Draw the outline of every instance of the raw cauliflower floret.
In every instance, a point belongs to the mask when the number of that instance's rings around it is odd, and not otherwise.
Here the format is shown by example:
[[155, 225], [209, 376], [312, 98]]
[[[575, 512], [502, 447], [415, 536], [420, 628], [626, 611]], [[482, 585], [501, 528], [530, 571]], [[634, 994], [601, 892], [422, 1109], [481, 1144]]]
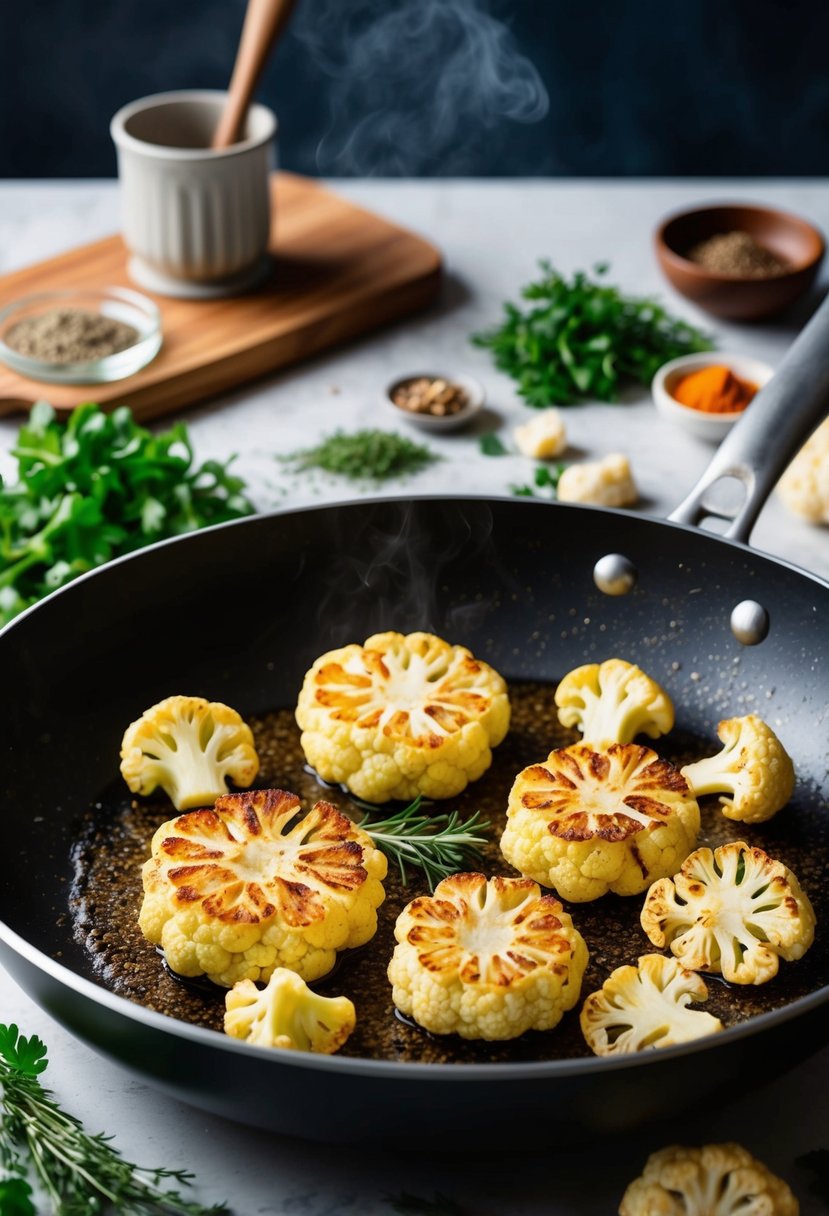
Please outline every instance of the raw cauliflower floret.
[[277, 967], [287, 967], [309, 981], [329, 973], [340, 950], [365, 944], [376, 934], [376, 910], [383, 900], [387, 860], [367, 836], [331, 804], [321, 801], [300, 818], [300, 798], [282, 790], [259, 790], [249, 793], [221, 796], [213, 808], [189, 812], [161, 826], [152, 838], [152, 855], [143, 868], [144, 897], [139, 918], [140, 929], [151, 943], [161, 946], [171, 970], [185, 976], [206, 975], [217, 984], [228, 987], [243, 979], [266, 981]]
[[433, 800], [453, 797], [488, 770], [492, 759], [491, 749], [503, 740], [509, 726], [510, 708], [505, 682], [488, 664], [474, 658], [465, 647], [451, 645], [433, 634], [388, 632], [371, 636], [362, 646], [354, 644], [323, 654], [306, 674], [296, 712], [304, 755], [323, 780], [341, 784], [358, 797], [377, 804], [393, 799], [409, 801], [420, 795]]
[[799, 1216], [799, 1204], [788, 1185], [742, 1147], [734, 1142], [700, 1147], [670, 1146], [649, 1156], [641, 1176], [628, 1186], [619, 1209], [619, 1216]]
[[265, 988], [260, 990], [250, 978], [237, 982], [225, 997], [224, 1029], [227, 1034], [255, 1045], [326, 1054], [333, 1054], [345, 1043], [356, 1025], [355, 1007], [347, 997], [327, 998], [312, 991], [301, 977], [287, 968], [277, 968], [273, 972]]
[[594, 1053], [601, 1056], [627, 1054], [649, 1049], [667, 1047], [694, 1040], [722, 1030], [722, 1023], [710, 1014], [688, 1008], [689, 1003], [705, 1001], [708, 995], [707, 987], [699, 975], [683, 968], [675, 959], [653, 954], [640, 956], [637, 966], [624, 966], [614, 970], [599, 990], [585, 1000], [580, 1016], [582, 1032], [588, 1045]]
[[639, 733], [654, 739], [670, 731], [674, 724], [674, 709], [670, 698], [660, 685], [637, 666], [621, 659], [613, 658], [603, 662], [583, 665], [567, 673], [556, 688], [555, 697], [560, 722], [567, 727], [576, 727], [581, 731], [584, 741], [600, 747], [613, 743], [631, 743]]
[[635, 504], [640, 497], [627, 456], [615, 452], [596, 462], [573, 463], [563, 470], [557, 485], [557, 498], [563, 502], [590, 504], [608, 507], [621, 507]]
[[689, 856], [673, 879], [663, 878], [650, 887], [641, 916], [641, 925], [652, 943], [660, 949], [669, 946], [673, 954], [690, 970], [721, 973], [727, 981], [743, 984], [761, 984], [773, 978], [778, 971], [780, 957], [788, 961], [800, 959], [814, 940], [815, 916], [810, 902], [793, 873], [762, 850], [740, 841], [724, 845], [716, 849], [700, 848]]
[[582, 742], [550, 753], [545, 763], [529, 766], [518, 775], [509, 796], [506, 825], [500, 847], [508, 863], [571, 902], [592, 901], [609, 891], [628, 896], [644, 891], [657, 878], [674, 873], [696, 843], [700, 822], [698, 806], [680, 772], [650, 749], [634, 744], [614, 744], [602, 751]]
[[588, 959], [587, 946], [560, 903], [528, 879], [494, 877], [488, 880], [481, 874], [458, 874], [440, 881], [432, 895], [419, 897], [410, 902], [397, 919], [395, 934], [397, 944], [388, 971], [396, 1007], [434, 1034], [457, 1034], [465, 1039], [510, 1040], [531, 1029], [551, 1030], [578, 1000]]
[[564, 421], [559, 410], [554, 407], [539, 412], [527, 423], [514, 429], [513, 436], [521, 454], [534, 459], [550, 459], [560, 454], [567, 447], [567, 439]]
[[778, 483], [777, 490], [783, 503], [794, 513], [814, 524], [829, 524], [829, 417], [821, 424], [793, 460]]
[[161, 785], [177, 810], [212, 805], [218, 797], [226, 793], [229, 779], [241, 787], [250, 787], [258, 773], [259, 763], [251, 730], [235, 710], [220, 702], [211, 702], [199, 697], [177, 695], [169, 697], [150, 708], [127, 728], [121, 744], [121, 772], [132, 793], [148, 795]]
[[725, 747], [715, 755], [684, 767], [682, 772], [697, 797], [707, 794], [721, 793], [720, 803], [727, 818], [751, 824], [767, 821], [787, 804], [794, 790], [795, 776], [792, 760], [771, 728], [754, 714], [720, 721], [717, 732]]

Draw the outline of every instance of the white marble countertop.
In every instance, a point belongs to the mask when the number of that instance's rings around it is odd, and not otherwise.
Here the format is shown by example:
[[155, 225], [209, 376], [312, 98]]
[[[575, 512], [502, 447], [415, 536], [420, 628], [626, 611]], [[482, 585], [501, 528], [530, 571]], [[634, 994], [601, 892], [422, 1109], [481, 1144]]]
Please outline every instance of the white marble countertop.
[[[445, 251], [448, 275], [442, 302], [432, 312], [185, 414], [200, 458], [238, 452], [238, 465], [260, 510], [342, 498], [350, 491], [333, 477], [297, 478], [272, 457], [299, 448], [338, 427], [384, 426], [415, 433], [377, 407], [378, 389], [394, 374], [431, 365], [467, 371], [485, 383], [489, 409], [474, 432], [426, 439], [445, 459], [387, 493], [509, 493], [509, 485], [529, 480], [534, 463], [517, 456], [488, 459], [479, 452], [478, 435], [501, 424], [504, 434], [531, 415], [485, 353], [469, 345], [468, 333], [499, 319], [502, 300], [515, 297], [543, 255], [566, 271], [611, 260], [611, 279], [633, 293], [661, 293], [676, 311], [712, 329], [722, 346], [777, 364], [795, 334], [793, 323], [750, 327], [712, 323], [666, 288], [651, 253], [651, 231], [662, 214], [695, 201], [722, 199], [762, 200], [801, 212], [829, 231], [829, 188], [818, 182], [352, 182], [336, 185], [342, 194], [426, 235]], [[94, 1129], [105, 1128], [133, 1160], [193, 1169], [204, 1201], [230, 1200], [238, 1216], [352, 1214], [374, 1216], [391, 1211], [384, 1197], [404, 1189], [425, 1195], [441, 1189], [478, 1216], [608, 1216], [649, 1150], [667, 1142], [659, 1129], [563, 1158], [521, 1160], [519, 1188], [511, 1159], [421, 1160], [372, 1152], [369, 1170], [361, 1153], [278, 1140], [191, 1110], [155, 1092], [69, 1037], [6, 977], [0, 974], [0, 1019], [41, 1035], [50, 1046], [49, 1083], [64, 1103]], [[804, 1216], [821, 1211], [795, 1158], [823, 1145], [829, 1121], [829, 1049], [793, 1074], [713, 1113], [703, 1126], [683, 1128], [687, 1141], [738, 1139], [790, 1179], [800, 1194]], [[690, 488], [714, 451], [657, 416], [646, 392], [623, 406], [590, 405], [566, 412], [572, 446], [592, 456], [619, 449], [631, 456], [647, 512], [665, 516]], [[0, 274], [108, 233], [118, 226], [114, 183], [7, 183], [0, 186]], [[757, 546], [829, 578], [829, 533], [793, 518], [774, 500], [764, 509], [753, 539]], [[18, 422], [0, 421], [0, 472], [11, 468], [8, 453]]]

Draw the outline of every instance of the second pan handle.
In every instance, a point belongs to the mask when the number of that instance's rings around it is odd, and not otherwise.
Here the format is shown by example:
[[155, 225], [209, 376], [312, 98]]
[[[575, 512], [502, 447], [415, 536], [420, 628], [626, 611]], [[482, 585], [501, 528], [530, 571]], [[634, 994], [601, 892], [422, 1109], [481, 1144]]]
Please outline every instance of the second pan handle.
[[[703, 475], [684, 500], [667, 518], [673, 521], [697, 526], [705, 516], [718, 515], [732, 520], [725, 536], [747, 543], [758, 515], [780, 476], [800, 447], [829, 412], [829, 296], [822, 304], [793, 344], [771, 380], [758, 393], [747, 410], [723, 441]], [[743, 500], [736, 510], [727, 512], [705, 503], [705, 496], [715, 483], [726, 477], [737, 479], [744, 487]]]

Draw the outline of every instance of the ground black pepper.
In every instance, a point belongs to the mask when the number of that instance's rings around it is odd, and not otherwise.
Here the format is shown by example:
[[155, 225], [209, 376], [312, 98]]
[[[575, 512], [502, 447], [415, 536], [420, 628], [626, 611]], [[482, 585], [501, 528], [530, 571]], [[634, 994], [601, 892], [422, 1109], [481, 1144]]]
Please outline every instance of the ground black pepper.
[[55, 308], [35, 316], [22, 319], [12, 326], [4, 336], [6, 345], [20, 354], [49, 363], [60, 364], [95, 361], [124, 350], [133, 345], [139, 337], [138, 331], [132, 326], [102, 314], [71, 308]]
[[706, 269], [717, 273], [739, 277], [763, 279], [777, 277], [787, 272], [790, 267], [768, 249], [760, 244], [748, 233], [740, 231], [715, 234], [692, 247], [687, 254], [689, 259]]

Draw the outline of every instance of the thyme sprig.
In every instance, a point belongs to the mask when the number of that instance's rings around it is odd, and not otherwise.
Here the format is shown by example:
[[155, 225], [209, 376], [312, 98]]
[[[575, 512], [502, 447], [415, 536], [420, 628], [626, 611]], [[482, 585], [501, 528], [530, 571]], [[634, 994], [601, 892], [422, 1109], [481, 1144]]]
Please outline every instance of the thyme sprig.
[[425, 875], [431, 891], [442, 878], [479, 866], [483, 860], [480, 850], [487, 842], [486, 833], [491, 824], [478, 811], [464, 821], [456, 811], [434, 815], [422, 812], [423, 800], [420, 795], [408, 805], [384, 819], [372, 820], [371, 815], [377, 808], [354, 799], [365, 812], [357, 825], [370, 836], [378, 848], [398, 865], [403, 884], [408, 885], [407, 867], [420, 868]]
[[38, 1216], [30, 1180], [35, 1178], [50, 1202], [52, 1216], [90, 1216], [107, 1211], [124, 1216], [230, 1216], [230, 1210], [221, 1204], [208, 1208], [184, 1198], [179, 1189], [166, 1189], [168, 1183], [189, 1186], [194, 1176], [183, 1170], [149, 1169], [127, 1162], [104, 1134], [90, 1135], [78, 1119], [64, 1111], [49, 1091], [41, 1086], [39, 1076], [47, 1066], [46, 1047], [38, 1037], [22, 1037], [16, 1025], [0, 1025], [0, 1084], [2, 1088], [2, 1120], [0, 1124], [0, 1163], [6, 1176], [0, 1182], [0, 1211], [5, 1216]]

